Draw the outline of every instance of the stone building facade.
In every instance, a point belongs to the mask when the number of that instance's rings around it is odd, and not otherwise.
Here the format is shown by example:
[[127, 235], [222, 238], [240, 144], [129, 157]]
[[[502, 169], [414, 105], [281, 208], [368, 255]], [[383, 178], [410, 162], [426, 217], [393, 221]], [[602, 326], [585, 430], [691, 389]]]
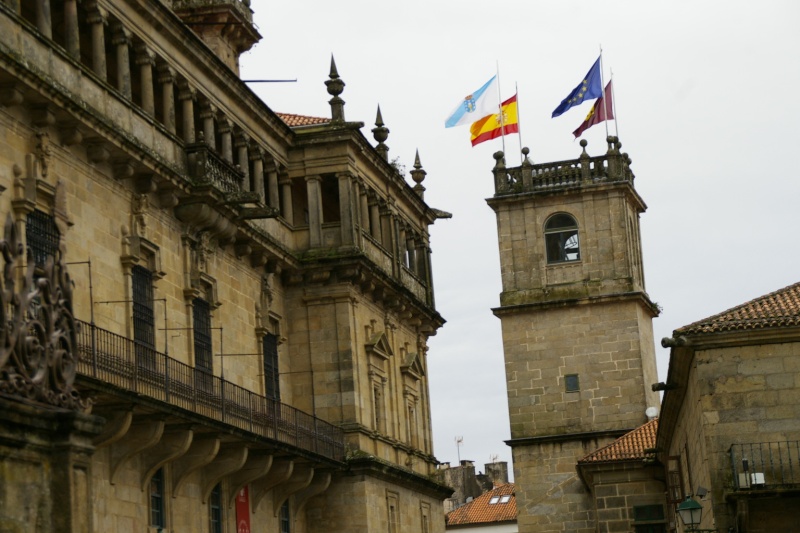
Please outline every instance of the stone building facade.
[[796, 530], [800, 492], [800, 282], [676, 330], [671, 337], [661, 342], [671, 349], [668, 375], [661, 387], [665, 390], [657, 443], [660, 460], [667, 468], [669, 476], [668, 499], [676, 506], [692, 494], [703, 509], [701, 528], [752, 533]]
[[502, 152], [495, 155], [495, 195], [487, 201], [497, 216], [502, 284], [499, 307], [493, 311], [501, 319], [505, 359], [513, 457], [520, 531], [595, 531], [594, 503], [576, 470], [576, 461], [648, 421], [644, 411], [658, 405], [658, 395], [649, 387], [657, 379], [651, 319], [659, 313], [645, 291], [638, 218], [646, 207], [633, 186], [634, 176], [616, 138], [609, 138], [608, 152], [602, 156], [590, 157], [585, 149], [577, 160], [535, 165], [526, 160], [519, 168], [505, 168]]
[[[326, 84], [331, 106], [330, 119], [274, 113], [238, 79], [238, 56], [260, 39], [247, 1], [77, 0], [0, 1], [0, 213], [11, 220], [5, 242], [31, 251], [7, 261], [5, 282], [34, 288], [55, 257], [71, 275], [70, 325], [53, 331], [72, 331], [69, 389], [81, 402], [45, 406], [35, 394], [42, 375], [28, 371], [33, 355], [0, 358], [3, 398], [10, 406], [3, 424], [4, 435], [0, 466], [11, 482], [0, 493], [0, 529], [12, 531], [238, 531], [244, 526], [255, 532], [443, 531], [442, 501], [451, 491], [435, 480], [426, 364], [427, 340], [444, 322], [434, 306], [428, 227], [446, 214], [424, 203], [423, 169], [417, 156], [410, 186], [388, 161], [387, 131], [378, 112], [374, 146], [362, 134], [363, 123], [345, 120], [342, 79], [333, 64]], [[71, 471], [57, 476], [58, 434], [74, 445]], [[32, 319], [44, 314], [42, 300], [28, 298], [20, 313]], [[59, 487], [72, 497], [59, 499]]]

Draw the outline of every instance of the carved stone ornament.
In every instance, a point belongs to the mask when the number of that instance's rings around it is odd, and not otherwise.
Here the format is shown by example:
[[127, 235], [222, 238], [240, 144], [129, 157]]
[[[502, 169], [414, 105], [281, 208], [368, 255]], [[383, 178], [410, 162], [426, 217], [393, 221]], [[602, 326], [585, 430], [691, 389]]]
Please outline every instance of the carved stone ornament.
[[5, 221], [4, 238], [0, 242], [0, 252], [4, 260], [3, 275], [4, 286], [0, 296], [0, 323], [4, 325], [0, 330], [0, 393], [54, 406], [86, 411], [90, 402], [81, 398], [73, 387], [77, 361], [77, 326], [72, 313], [72, 284], [59, 251], [56, 258], [48, 258], [43, 275], [34, 277], [36, 267], [33, 261], [29, 260], [19, 288], [17, 290], [17, 268], [22, 262], [24, 247], [20, 240], [10, 214]]

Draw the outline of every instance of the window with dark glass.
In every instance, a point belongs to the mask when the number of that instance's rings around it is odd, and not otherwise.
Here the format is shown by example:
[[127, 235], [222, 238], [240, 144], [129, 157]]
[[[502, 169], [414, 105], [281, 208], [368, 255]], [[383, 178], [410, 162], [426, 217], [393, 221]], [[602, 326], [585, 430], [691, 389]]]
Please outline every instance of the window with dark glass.
[[553, 215], [546, 223], [545, 228], [545, 238], [547, 261], [549, 263], [557, 263], [575, 261], [580, 260], [580, 253], [578, 231], [578, 227], [574, 218], [567, 214], [561, 214]]
[[153, 300], [153, 276], [151, 271], [136, 264], [132, 269], [133, 321], [134, 338], [137, 360], [140, 366], [155, 368], [155, 336]]
[[282, 505], [280, 511], [280, 533], [291, 533], [290, 513], [289, 503], [287, 499]]
[[27, 215], [25, 230], [26, 234], [27, 247], [31, 254], [34, 262], [37, 267], [44, 267], [48, 256], [54, 256], [58, 249], [60, 234], [53, 216], [38, 210], [35, 210]]
[[159, 469], [152, 477], [150, 481], [150, 526], [162, 528], [166, 526], [164, 503], [164, 474], [163, 469]]
[[580, 390], [579, 377], [577, 374], [568, 374], [564, 376], [565, 388], [565, 392], [577, 392]]
[[210, 305], [207, 301], [201, 298], [195, 298], [193, 301], [193, 335], [196, 373], [199, 387], [208, 391], [212, 389], [212, 378], [213, 362], [211, 330]]
[[212, 490], [209, 497], [209, 509], [210, 533], [222, 533], [223, 530], [222, 525], [222, 506], [221, 485], [217, 484]]
[[664, 513], [664, 507], [659, 504], [649, 505], [633, 506], [634, 530], [635, 533], [666, 533], [666, 523]]
[[265, 397], [275, 400], [280, 401], [280, 390], [278, 360], [278, 336], [268, 332], [263, 338], [264, 373], [265, 385]]

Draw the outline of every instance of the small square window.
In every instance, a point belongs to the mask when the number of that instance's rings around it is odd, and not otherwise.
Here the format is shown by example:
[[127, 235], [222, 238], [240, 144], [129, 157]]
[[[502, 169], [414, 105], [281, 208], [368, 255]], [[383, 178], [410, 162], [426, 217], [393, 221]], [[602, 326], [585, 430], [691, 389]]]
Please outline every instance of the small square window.
[[508, 503], [510, 500], [511, 495], [503, 495], [505, 496], [501, 496], [499, 504], [500, 503]]
[[580, 391], [579, 376], [576, 374], [569, 374], [564, 376], [565, 384], [565, 392], [576, 392]]
[[496, 504], [499, 502], [500, 498], [499, 496], [495, 496], [490, 499], [489, 504]]

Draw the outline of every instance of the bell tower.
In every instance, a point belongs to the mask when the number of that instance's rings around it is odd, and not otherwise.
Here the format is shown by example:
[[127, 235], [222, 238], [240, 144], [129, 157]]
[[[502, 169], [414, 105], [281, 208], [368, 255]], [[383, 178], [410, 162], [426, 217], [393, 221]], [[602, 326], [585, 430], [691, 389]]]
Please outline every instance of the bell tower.
[[659, 312], [645, 291], [638, 217], [647, 207], [636, 191], [629, 160], [616, 137], [609, 137], [607, 154], [594, 157], [587, 155], [585, 139], [580, 142], [583, 149], [579, 159], [534, 165], [528, 159], [518, 168], [506, 168], [502, 151], [495, 154], [495, 195], [487, 201], [497, 216], [502, 282], [500, 306], [493, 311], [502, 324], [511, 435], [521, 532], [540, 531], [545, 524], [563, 521], [561, 530], [577, 531], [593, 510], [575, 470], [577, 460], [647, 421], [645, 411], [660, 404], [650, 385], [657, 381], [652, 320]]

